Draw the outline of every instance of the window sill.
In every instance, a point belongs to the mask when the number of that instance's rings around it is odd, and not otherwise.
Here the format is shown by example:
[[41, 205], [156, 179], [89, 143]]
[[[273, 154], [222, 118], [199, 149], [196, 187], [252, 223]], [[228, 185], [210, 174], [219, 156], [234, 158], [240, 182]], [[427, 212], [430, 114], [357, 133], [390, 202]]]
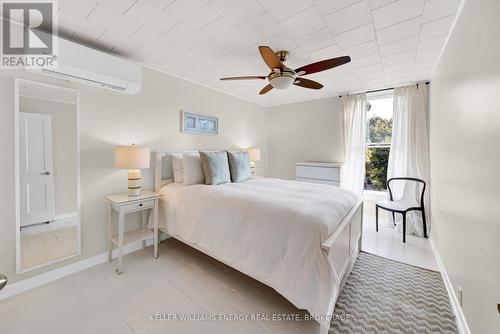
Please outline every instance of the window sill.
[[363, 199], [367, 200], [376, 201], [383, 200], [387, 198], [387, 191], [380, 191], [368, 190], [364, 190], [363, 193]]

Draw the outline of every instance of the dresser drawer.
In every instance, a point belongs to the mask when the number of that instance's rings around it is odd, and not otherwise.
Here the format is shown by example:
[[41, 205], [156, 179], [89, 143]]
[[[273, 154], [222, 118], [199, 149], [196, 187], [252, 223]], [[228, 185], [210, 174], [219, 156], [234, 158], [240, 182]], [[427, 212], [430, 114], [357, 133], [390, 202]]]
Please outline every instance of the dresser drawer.
[[339, 187], [341, 182], [337, 181], [323, 180], [306, 178], [302, 178], [296, 177], [297, 182], [298, 181], [312, 183], [323, 184], [335, 186]]
[[125, 213], [132, 212], [145, 209], [146, 208], [150, 208], [154, 207], [155, 200], [153, 199], [154, 200], [149, 200], [141, 202], [137, 202], [125, 205], [123, 207], [125, 211]]
[[322, 167], [310, 166], [296, 165], [296, 178], [306, 178], [323, 180], [336, 181], [340, 181], [340, 167]]

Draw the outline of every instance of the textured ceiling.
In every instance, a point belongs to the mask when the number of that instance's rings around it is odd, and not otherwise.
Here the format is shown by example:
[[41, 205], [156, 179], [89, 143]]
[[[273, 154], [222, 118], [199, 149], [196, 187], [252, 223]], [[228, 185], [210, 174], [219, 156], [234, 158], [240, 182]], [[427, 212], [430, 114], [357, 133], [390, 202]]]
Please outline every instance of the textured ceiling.
[[[461, 0], [98, 0], [60, 0], [57, 15], [60, 34], [73, 40], [86, 43], [164, 71], [266, 106], [316, 99], [347, 92], [396, 86], [429, 79], [437, 62], [456, 15]], [[267, 45], [276, 50], [288, 50], [290, 54], [287, 65], [294, 68], [316, 61], [348, 54], [352, 59], [351, 63], [332, 70], [307, 76], [322, 83], [325, 87], [318, 91], [295, 87], [284, 90], [273, 90], [262, 97], [257, 94], [266, 84], [264, 80], [221, 82], [219, 77], [239, 75], [267, 75], [269, 71], [261, 59], [257, 49], [258, 45]]]

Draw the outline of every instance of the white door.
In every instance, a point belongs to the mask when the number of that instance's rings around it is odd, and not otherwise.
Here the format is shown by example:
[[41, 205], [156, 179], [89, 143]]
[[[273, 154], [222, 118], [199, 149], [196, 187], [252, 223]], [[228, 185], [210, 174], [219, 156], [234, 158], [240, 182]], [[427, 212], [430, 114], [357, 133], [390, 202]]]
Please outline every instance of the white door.
[[21, 112], [19, 115], [20, 136], [19, 140], [20, 148], [19, 152], [20, 156], [20, 219], [21, 226], [23, 226], [52, 221], [55, 215], [55, 206], [53, 164], [51, 115], [28, 113]]

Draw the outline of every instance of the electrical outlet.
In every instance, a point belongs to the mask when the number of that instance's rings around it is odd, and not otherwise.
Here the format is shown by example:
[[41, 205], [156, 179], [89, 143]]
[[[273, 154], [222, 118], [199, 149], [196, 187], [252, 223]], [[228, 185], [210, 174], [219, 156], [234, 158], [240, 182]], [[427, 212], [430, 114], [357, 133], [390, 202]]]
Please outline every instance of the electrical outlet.
[[463, 290], [461, 286], [458, 286], [458, 295], [459, 303], [462, 308], [463, 305]]

